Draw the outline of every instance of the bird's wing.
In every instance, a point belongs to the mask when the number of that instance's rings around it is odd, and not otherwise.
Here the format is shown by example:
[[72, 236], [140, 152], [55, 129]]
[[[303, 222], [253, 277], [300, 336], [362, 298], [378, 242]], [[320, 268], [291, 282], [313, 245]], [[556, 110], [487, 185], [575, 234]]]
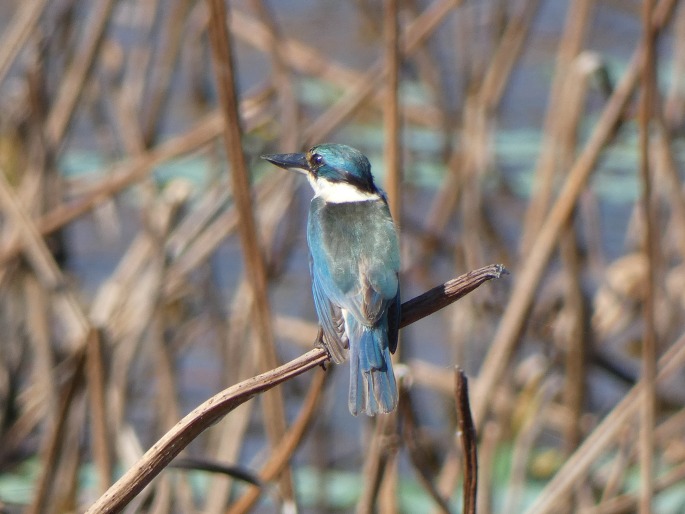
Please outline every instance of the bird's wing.
[[346, 360], [346, 349], [348, 345], [348, 340], [345, 334], [343, 317], [341, 309], [330, 301], [324, 292], [321, 278], [310, 263], [312, 279], [312, 286], [315, 308], [322, 328], [324, 333], [323, 343], [334, 362], [341, 363]]
[[383, 262], [376, 263], [363, 260], [359, 263], [358, 281], [357, 288], [347, 295], [347, 301], [351, 304], [349, 309], [361, 323], [368, 325], [375, 325], [398, 295], [399, 291], [398, 275], [396, 271], [391, 268], [385, 267]]

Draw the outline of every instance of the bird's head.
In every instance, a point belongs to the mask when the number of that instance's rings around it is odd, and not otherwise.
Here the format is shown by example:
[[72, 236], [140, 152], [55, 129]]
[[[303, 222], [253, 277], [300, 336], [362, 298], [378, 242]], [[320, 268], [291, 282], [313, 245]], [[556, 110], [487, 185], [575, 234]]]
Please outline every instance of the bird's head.
[[378, 196], [378, 190], [374, 183], [369, 162], [365, 155], [358, 150], [347, 145], [327, 143], [315, 146], [305, 153], [277, 154], [265, 155], [261, 157], [280, 167], [301, 172], [307, 175], [309, 181], [317, 195], [322, 195], [331, 201], [354, 201], [355, 194], [361, 199]]

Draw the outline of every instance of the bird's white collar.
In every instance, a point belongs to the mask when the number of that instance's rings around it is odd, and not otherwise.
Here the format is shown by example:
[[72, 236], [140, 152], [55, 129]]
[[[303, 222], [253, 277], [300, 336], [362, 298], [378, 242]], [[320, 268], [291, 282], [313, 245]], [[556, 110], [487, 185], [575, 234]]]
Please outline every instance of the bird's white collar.
[[379, 193], [371, 193], [362, 191], [350, 184], [342, 182], [332, 182], [321, 178], [317, 179], [308, 174], [309, 181], [315, 192], [315, 197], [320, 197], [325, 201], [329, 203], [344, 203], [368, 201], [381, 199]]

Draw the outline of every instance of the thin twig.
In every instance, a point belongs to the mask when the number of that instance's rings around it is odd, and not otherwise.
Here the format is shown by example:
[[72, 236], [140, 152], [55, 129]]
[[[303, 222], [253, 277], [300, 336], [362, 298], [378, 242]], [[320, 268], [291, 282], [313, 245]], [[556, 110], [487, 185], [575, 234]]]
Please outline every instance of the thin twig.
[[653, 0], [644, 0], [642, 14], [644, 58], [642, 63], [641, 78], [642, 93], [640, 105], [639, 128], [640, 158], [640, 172], [642, 191], [640, 202], [644, 218], [644, 249], [647, 259], [647, 278], [643, 301], [644, 328], [642, 346], [642, 376], [643, 386], [641, 402], [642, 407], [639, 440], [639, 448], [641, 488], [639, 510], [640, 514], [651, 514], [654, 489], [654, 429], [656, 422], [656, 389], [655, 385], [656, 367], [655, 292], [655, 270], [657, 255], [655, 227], [655, 219], [652, 202], [652, 178], [650, 174], [650, 124], [653, 108], [655, 81], [655, 46], [656, 32], [652, 24], [653, 8]]

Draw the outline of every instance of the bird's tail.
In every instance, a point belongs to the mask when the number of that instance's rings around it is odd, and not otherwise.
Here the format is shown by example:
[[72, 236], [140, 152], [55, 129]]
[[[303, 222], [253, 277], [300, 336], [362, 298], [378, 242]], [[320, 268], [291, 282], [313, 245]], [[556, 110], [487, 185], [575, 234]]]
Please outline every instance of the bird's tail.
[[363, 412], [370, 416], [380, 413], [389, 413], [398, 405], [398, 394], [388, 344], [388, 337], [387, 320], [383, 319], [379, 326], [371, 328], [359, 324], [352, 316], [348, 314], [346, 322], [350, 344], [350, 374], [349, 407], [351, 413], [356, 416], [359, 412]]

